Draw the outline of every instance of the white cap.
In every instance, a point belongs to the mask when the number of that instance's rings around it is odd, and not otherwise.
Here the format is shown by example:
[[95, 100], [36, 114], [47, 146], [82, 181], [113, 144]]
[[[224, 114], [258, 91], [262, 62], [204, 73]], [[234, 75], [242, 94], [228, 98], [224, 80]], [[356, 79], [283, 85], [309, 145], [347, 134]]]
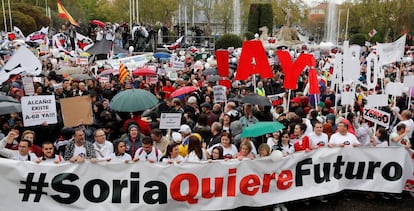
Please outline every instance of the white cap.
[[190, 134], [192, 132], [190, 127], [188, 125], [184, 124], [182, 125], [181, 126], [178, 132], [183, 132], [185, 134]]
[[192, 96], [188, 98], [187, 103], [189, 104], [193, 103], [197, 103], [197, 98], [193, 96]]
[[172, 135], [172, 141], [176, 142], [177, 143], [181, 143], [182, 141], [182, 135], [181, 134], [177, 132], [173, 132]]

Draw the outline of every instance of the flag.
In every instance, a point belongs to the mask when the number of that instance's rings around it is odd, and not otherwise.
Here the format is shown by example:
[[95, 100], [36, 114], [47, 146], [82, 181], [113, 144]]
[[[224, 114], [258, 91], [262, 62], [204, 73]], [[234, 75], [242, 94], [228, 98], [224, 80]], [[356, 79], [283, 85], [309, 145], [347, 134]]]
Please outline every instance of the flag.
[[374, 34], [377, 34], [377, 32], [375, 28], [373, 28], [368, 34], [371, 38], [376, 35]]
[[378, 53], [380, 59], [379, 60], [380, 65], [384, 65], [392, 63], [397, 61], [401, 61], [402, 58], [404, 54], [406, 39], [406, 35], [404, 35], [394, 42], [390, 43], [377, 43], [377, 55]]
[[120, 62], [119, 71], [119, 79], [121, 84], [124, 84], [125, 79], [129, 76], [129, 72], [128, 71], [122, 62]]
[[76, 43], [75, 47], [77, 51], [84, 51], [86, 50], [94, 44], [93, 40], [90, 38], [79, 33], [76, 33], [75, 43]]
[[60, 50], [65, 49], [66, 51], [67, 45], [67, 40], [68, 40], [66, 35], [63, 33], [59, 33], [55, 34], [52, 38], [53, 44], [53, 48], [56, 48]]
[[69, 22], [73, 25], [78, 26], [76, 27], [80, 27], [78, 23], [77, 23], [75, 19], [73, 19], [73, 18], [64, 7], [60, 1], [61, 0], [57, 0], [57, 4], [59, 17], [65, 19], [69, 20]]
[[43, 27], [38, 31], [33, 32], [26, 37], [25, 41], [28, 42], [35, 42], [39, 44], [44, 44], [48, 45], [49, 44], [48, 33], [49, 27]]
[[21, 30], [19, 30], [21, 29], [15, 26], [13, 27], [14, 29], [14, 33], [15, 33], [17, 38], [20, 39], [25, 39], [25, 37]]

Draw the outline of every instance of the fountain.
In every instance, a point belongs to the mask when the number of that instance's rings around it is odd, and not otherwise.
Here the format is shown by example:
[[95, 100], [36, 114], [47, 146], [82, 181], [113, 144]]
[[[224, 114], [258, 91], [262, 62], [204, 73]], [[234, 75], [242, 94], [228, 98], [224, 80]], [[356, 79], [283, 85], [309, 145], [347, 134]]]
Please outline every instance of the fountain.
[[240, 9], [241, 11], [240, 4], [240, 0], [233, 0], [233, 33], [237, 35], [240, 35], [241, 33], [241, 24], [240, 20], [241, 18]]
[[329, 0], [327, 9], [327, 13], [325, 21], [325, 34], [324, 39], [325, 43], [332, 43], [332, 45], [337, 44], [336, 42], [337, 38], [337, 6], [335, 2], [335, 0]]

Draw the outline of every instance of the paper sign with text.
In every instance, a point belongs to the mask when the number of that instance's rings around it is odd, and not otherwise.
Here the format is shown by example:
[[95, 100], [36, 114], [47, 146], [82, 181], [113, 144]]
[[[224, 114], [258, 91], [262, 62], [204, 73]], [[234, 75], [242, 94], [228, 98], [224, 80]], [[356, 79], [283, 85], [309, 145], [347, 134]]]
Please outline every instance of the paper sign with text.
[[181, 124], [181, 119], [182, 113], [162, 113], [160, 117], [160, 124], [159, 128], [162, 129], [176, 129], [180, 128]]
[[55, 97], [54, 95], [41, 95], [39, 96], [32, 96], [22, 97], [21, 100], [22, 110], [23, 122], [25, 127], [31, 126], [40, 125], [44, 122], [47, 122], [47, 124], [57, 124], [57, 117]]
[[390, 123], [390, 114], [386, 112], [377, 109], [371, 108], [366, 108], [365, 106], [364, 110], [363, 117], [368, 120], [372, 122], [385, 127], [386, 128], [388, 128]]

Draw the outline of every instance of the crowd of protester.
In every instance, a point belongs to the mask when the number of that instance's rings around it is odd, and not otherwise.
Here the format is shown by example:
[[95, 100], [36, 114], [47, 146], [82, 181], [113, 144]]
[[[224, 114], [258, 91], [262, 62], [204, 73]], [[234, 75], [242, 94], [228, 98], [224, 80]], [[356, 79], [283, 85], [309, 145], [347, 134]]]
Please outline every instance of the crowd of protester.
[[[153, 84], [147, 82], [143, 76], [129, 78], [124, 84], [120, 84], [117, 76], [111, 76], [110, 82], [100, 82], [96, 78], [78, 81], [60, 77], [48, 59], [44, 63], [44, 82], [34, 82], [35, 95], [55, 95], [59, 116], [57, 124], [50, 125], [46, 123], [36, 126], [24, 127], [21, 113], [13, 113], [0, 116], [0, 155], [10, 159], [40, 163], [45, 162], [59, 163], [63, 162], [82, 163], [88, 160], [93, 163], [122, 161], [126, 163], [143, 162], [159, 163], [167, 165], [191, 162], [226, 160], [233, 159], [243, 160], [262, 159], [278, 149], [285, 156], [302, 151], [308, 152], [323, 147], [404, 147], [410, 150], [414, 131], [413, 110], [407, 103], [408, 95], [403, 95], [380, 109], [392, 114], [390, 128], [377, 126], [363, 118], [362, 111], [366, 102], [365, 98], [368, 93], [380, 93], [381, 89], [368, 90], [360, 85], [356, 93], [354, 106], [340, 106], [334, 89], [329, 87], [329, 83], [321, 85], [321, 93], [318, 97], [318, 104], [311, 104], [309, 96], [305, 93], [307, 81], [306, 73], [301, 74], [297, 90], [293, 91], [291, 99], [286, 99], [288, 95], [284, 95], [284, 104], [273, 100], [273, 105], [269, 106], [241, 103], [243, 96], [255, 93], [265, 96], [285, 93], [283, 86], [283, 73], [278, 65], [273, 66], [275, 78], [261, 79], [258, 74], [257, 87], [253, 85], [251, 80], [233, 82], [232, 88], [227, 90], [227, 103], [214, 103], [213, 87], [216, 82], [208, 81], [202, 70], [192, 70], [195, 60], [189, 59], [184, 70], [178, 71], [178, 79], [173, 80], [159, 74], [157, 83]], [[65, 128], [63, 124], [59, 99], [85, 95], [90, 95], [93, 112], [93, 125], [85, 125], [80, 122], [77, 128]], [[159, 104], [148, 111], [139, 111], [131, 113], [114, 111], [109, 104], [111, 100], [117, 93], [127, 89], [144, 89], [153, 93], [159, 99]], [[261, 121], [278, 121], [286, 127], [282, 130], [257, 137], [239, 138], [243, 129]], [[162, 112], [178, 112], [183, 114], [180, 130], [159, 130], [159, 119]], [[22, 81], [16, 77], [2, 85], [2, 91], [18, 100], [24, 95]], [[403, 76], [411, 72], [411, 63], [404, 65], [394, 64], [386, 67], [386, 80], [395, 81], [398, 68]], [[170, 96], [173, 91], [186, 86], [194, 86], [196, 91], [174, 98]], [[360, 80], [362, 85], [366, 76], [366, 70], [362, 69]], [[160, 68], [164, 67], [162, 63], [155, 63]], [[322, 58], [319, 63], [326, 62], [326, 58]], [[319, 69], [319, 76], [324, 71]], [[289, 108], [285, 108], [288, 100]]]

